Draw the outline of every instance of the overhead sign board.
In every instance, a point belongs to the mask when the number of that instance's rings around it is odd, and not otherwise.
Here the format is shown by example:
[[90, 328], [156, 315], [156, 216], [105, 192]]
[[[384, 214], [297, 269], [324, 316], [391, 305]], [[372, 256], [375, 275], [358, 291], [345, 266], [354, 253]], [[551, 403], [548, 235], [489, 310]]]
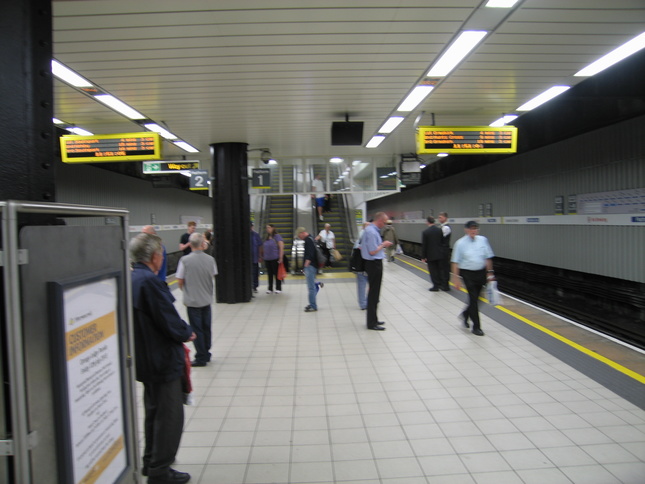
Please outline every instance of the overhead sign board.
[[190, 184], [189, 189], [192, 190], [209, 190], [209, 178], [207, 170], [191, 170]]
[[435, 154], [439, 153], [458, 154], [478, 154], [513, 153], [517, 152], [517, 128], [513, 126], [496, 127], [484, 126], [418, 126], [417, 131], [417, 154]]
[[123, 162], [161, 159], [161, 138], [158, 133], [150, 132], [141, 132], [137, 133], [130, 133], [86, 136], [76, 135], [67, 135], [60, 138], [62, 161], [66, 163], [76, 163]]
[[252, 170], [252, 188], [261, 189], [271, 188], [271, 170], [268, 168], [257, 168]]
[[185, 170], [193, 170], [201, 168], [199, 160], [183, 160], [181, 161], [149, 161], [143, 162], [142, 167], [143, 174], [167, 174], [178, 173]]

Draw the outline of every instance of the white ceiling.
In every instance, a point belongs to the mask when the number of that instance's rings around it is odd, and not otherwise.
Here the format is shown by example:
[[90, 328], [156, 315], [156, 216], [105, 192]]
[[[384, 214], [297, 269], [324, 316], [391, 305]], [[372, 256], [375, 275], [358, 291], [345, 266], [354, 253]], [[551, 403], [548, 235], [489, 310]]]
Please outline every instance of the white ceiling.
[[[53, 1], [54, 57], [158, 123], [164, 122], [172, 132], [201, 150], [197, 157], [207, 161], [211, 142], [247, 142], [250, 148], [269, 148], [276, 159], [294, 157], [393, 155], [414, 152], [414, 122], [424, 112], [419, 124], [431, 124], [433, 112], [436, 125], [486, 125], [555, 84], [573, 85], [585, 79], [572, 77], [581, 68], [645, 30], [645, 0], [523, 0], [513, 11], [481, 8], [485, 0], [147, 0]], [[331, 146], [330, 129], [332, 121], [342, 121], [346, 112], [352, 120], [365, 122], [364, 139], [365, 144], [460, 30], [494, 28], [484, 41], [377, 149]], [[54, 81], [55, 116], [98, 134], [138, 131], [137, 125], [62, 83]], [[166, 158], [189, 154], [165, 142]]]

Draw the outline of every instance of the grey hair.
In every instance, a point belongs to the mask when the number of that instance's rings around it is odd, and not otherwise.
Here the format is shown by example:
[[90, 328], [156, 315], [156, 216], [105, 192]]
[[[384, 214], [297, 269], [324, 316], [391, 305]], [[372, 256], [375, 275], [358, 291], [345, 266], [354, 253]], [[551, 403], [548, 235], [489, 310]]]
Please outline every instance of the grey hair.
[[140, 263], [150, 262], [155, 253], [161, 253], [163, 250], [161, 238], [155, 235], [144, 233], [139, 233], [130, 240], [129, 247], [130, 257], [133, 262], [142, 262]]
[[192, 248], [201, 248], [204, 242], [204, 238], [202, 234], [200, 233], [195, 232], [189, 236], [189, 242]]

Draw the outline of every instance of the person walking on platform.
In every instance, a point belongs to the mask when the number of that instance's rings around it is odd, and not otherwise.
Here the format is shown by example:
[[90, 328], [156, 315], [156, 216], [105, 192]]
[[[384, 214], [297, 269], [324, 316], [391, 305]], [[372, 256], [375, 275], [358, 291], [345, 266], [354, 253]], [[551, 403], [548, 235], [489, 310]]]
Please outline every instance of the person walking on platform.
[[183, 301], [186, 306], [190, 324], [198, 336], [194, 342], [196, 351], [194, 360], [190, 363], [194, 367], [205, 367], [211, 358], [212, 331], [211, 333], [212, 317], [211, 304], [213, 299], [214, 277], [218, 273], [215, 259], [203, 251], [206, 245], [203, 235], [198, 233], [193, 233], [190, 237], [191, 253], [183, 257], [179, 261], [176, 273], [176, 277], [179, 287], [183, 292]]
[[447, 222], [448, 218], [448, 214], [445, 212], [440, 212], [438, 218], [443, 235], [442, 244], [442, 256], [439, 267], [440, 273], [440, 280], [441, 290], [446, 291], [450, 291], [449, 280], [450, 282], [450, 250], [451, 228]]
[[430, 279], [433, 285], [429, 290], [433, 292], [439, 291], [441, 287], [440, 266], [443, 255], [443, 235], [440, 227], [436, 226], [434, 217], [428, 215], [427, 220], [428, 227], [422, 232], [422, 261], [427, 263]]
[[255, 223], [251, 222], [251, 249], [252, 271], [252, 283], [253, 293], [257, 293], [259, 285], [259, 256], [260, 248], [262, 245], [262, 240], [260, 236], [254, 229], [254, 224]]
[[191, 234], [195, 232], [197, 223], [193, 221], [189, 221], [187, 224], [187, 232], [181, 236], [180, 240], [179, 249], [181, 251], [186, 255], [191, 252], [191, 247], [189, 242], [189, 238]]
[[[271, 223], [266, 226], [267, 235], [260, 249], [260, 261], [264, 261], [267, 270], [268, 286], [267, 294], [280, 294], [282, 291], [282, 282], [277, 276], [279, 265], [283, 261], [284, 253], [284, 243], [283, 239], [277, 232], [275, 228]], [[273, 290], [273, 282], [275, 278], [276, 284], [276, 291]]]
[[177, 471], [170, 467], [175, 460], [183, 429], [184, 417], [184, 399], [182, 379], [186, 369], [184, 342], [195, 340], [196, 336], [191, 327], [181, 319], [173, 304], [175, 300], [166, 284], [155, 277], [163, 261], [161, 238], [141, 232], [130, 241], [129, 249], [133, 267], [131, 275], [132, 281], [132, 305], [133, 309], [136, 379], [143, 383], [145, 418], [144, 424], [145, 440], [142, 474], [149, 477], [148, 484], [187, 483], [190, 479], [190, 474]]
[[303, 269], [306, 279], [308, 291], [308, 299], [309, 303], [304, 310], [306, 312], [317, 312], [317, 304], [316, 300], [317, 288], [315, 279], [318, 271], [318, 259], [314, 240], [306, 230], [304, 227], [298, 227], [295, 234], [299, 239], [304, 241]]
[[399, 242], [396, 232], [392, 224], [393, 224], [392, 220], [387, 219], [386, 224], [381, 231], [382, 240], [391, 242], [392, 243], [385, 249], [387, 261], [391, 262], [395, 260], [394, 255]]
[[392, 241], [383, 241], [380, 234], [386, 223], [387, 215], [383, 212], [378, 212], [375, 216], [372, 224], [366, 227], [361, 245], [361, 254], [365, 262], [365, 267], [368, 277], [367, 316], [367, 328], [371, 330], [382, 331], [386, 329], [383, 326], [384, 322], [378, 321], [377, 310], [378, 301], [379, 302], [383, 271], [383, 259], [385, 258], [384, 249], [393, 246]]
[[494, 256], [492, 249], [486, 237], [478, 235], [479, 227], [478, 222], [470, 221], [465, 224], [466, 235], [459, 239], [454, 245], [451, 261], [456, 290], [460, 290], [462, 277], [468, 293], [468, 305], [459, 315], [466, 329], [470, 327], [468, 320], [470, 319], [473, 323], [472, 333], [482, 337], [484, 333], [481, 329], [478, 307], [478, 299], [481, 291], [488, 281], [494, 280], [494, 274], [492, 260]]

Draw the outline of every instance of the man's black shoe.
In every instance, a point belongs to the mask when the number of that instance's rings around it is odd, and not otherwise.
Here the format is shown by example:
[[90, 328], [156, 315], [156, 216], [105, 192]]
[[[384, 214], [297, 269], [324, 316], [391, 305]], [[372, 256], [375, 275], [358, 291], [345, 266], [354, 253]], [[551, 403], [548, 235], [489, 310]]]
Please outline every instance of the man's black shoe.
[[383, 325], [387, 324], [383, 321], [380, 321], [375, 324], [377, 325]]
[[445, 287], [440, 290], [445, 291], [447, 292], [452, 290], [451, 289], [450, 287], [449, 287]]
[[168, 475], [163, 476], [148, 477], [148, 484], [184, 484], [190, 481], [191, 477], [190, 474], [177, 471], [173, 469], [169, 469]]
[[194, 367], [204, 367], [208, 364], [204, 362], [199, 362], [196, 360], [192, 360], [191, 362], [191, 366]]
[[428, 290], [431, 292], [438, 292], [439, 290], [439, 288], [437, 287], [433, 287]]
[[484, 332], [480, 329], [474, 329], [473, 328], [472, 333], [478, 336], [483, 336], [484, 334]]
[[465, 327], [465, 328], [469, 328], [470, 326], [468, 322], [468, 317], [463, 313], [461, 313], [460, 316], [459, 316], [462, 321], [462, 322]]
[[376, 325], [377, 326], [369, 327], [368, 328], [369, 330], [382, 331], [384, 331], [386, 328], [382, 326]]

